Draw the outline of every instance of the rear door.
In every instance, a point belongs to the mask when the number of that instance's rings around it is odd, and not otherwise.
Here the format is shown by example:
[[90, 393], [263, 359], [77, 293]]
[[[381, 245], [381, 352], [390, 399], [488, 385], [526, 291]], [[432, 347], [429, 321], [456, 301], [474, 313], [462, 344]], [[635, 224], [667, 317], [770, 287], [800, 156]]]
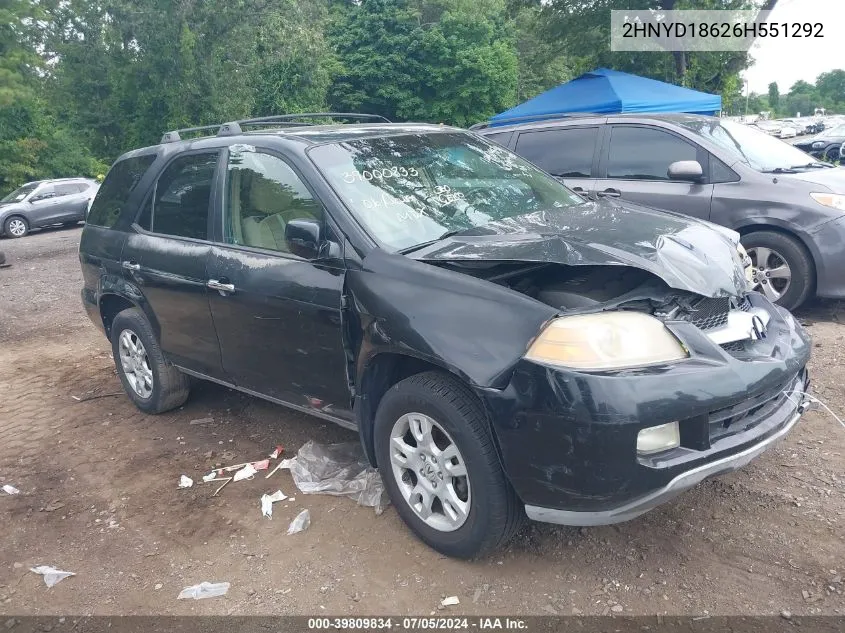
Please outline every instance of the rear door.
[[81, 192], [85, 187], [84, 183], [74, 182], [69, 183], [58, 183], [55, 185], [58, 201], [55, 220], [58, 222], [67, 222], [84, 219], [87, 201]]
[[128, 279], [141, 290], [150, 313], [154, 315], [153, 327], [159, 335], [161, 348], [170, 361], [184, 368], [211, 377], [223, 379], [219, 345], [209, 309], [206, 270], [211, 249], [209, 225], [210, 209], [216, 202], [215, 188], [220, 149], [180, 153], [164, 167], [141, 207], [141, 211], [128, 235], [122, 255], [122, 265]]
[[588, 195], [595, 189], [594, 170], [597, 163], [601, 127], [594, 125], [586, 125], [561, 128], [545, 128], [537, 130], [519, 132], [514, 151], [552, 175], [579, 194]]
[[341, 307], [345, 268], [339, 247], [312, 261], [292, 252], [285, 239], [285, 225], [292, 220], [309, 220], [321, 225], [326, 242], [340, 242], [322, 204], [308, 187], [302, 174], [282, 155], [260, 147], [244, 146], [231, 150], [225, 172], [224, 202], [219, 241], [213, 247], [208, 270], [209, 282], [223, 289], [210, 291], [209, 301], [220, 341], [223, 366], [232, 381], [240, 387], [315, 412], [352, 420], [342, 332]]
[[653, 207], [677, 212], [708, 220], [710, 215], [713, 186], [705, 179], [699, 183], [670, 180], [668, 176], [669, 165], [677, 161], [699, 161], [706, 176], [708, 156], [707, 151], [678, 135], [665, 129], [640, 125], [625, 125], [615, 124], [610, 127], [599, 169], [599, 177], [596, 181], [596, 192], [599, 197], [618, 198]]

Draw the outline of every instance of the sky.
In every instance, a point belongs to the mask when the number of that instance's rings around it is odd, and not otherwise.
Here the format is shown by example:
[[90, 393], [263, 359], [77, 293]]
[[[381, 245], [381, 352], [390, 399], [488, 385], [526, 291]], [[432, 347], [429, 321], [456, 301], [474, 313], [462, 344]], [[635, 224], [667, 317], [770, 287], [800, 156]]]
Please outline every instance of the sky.
[[786, 39], [782, 37], [774, 39], [757, 40], [750, 52], [756, 63], [743, 74], [751, 91], [765, 95], [771, 82], [777, 82], [781, 94], [786, 93], [795, 82], [802, 79], [813, 84], [820, 73], [838, 68], [845, 69], [845, 0], [779, 0], [769, 21], [794, 23], [819, 22], [823, 24], [823, 38], [813, 39]]

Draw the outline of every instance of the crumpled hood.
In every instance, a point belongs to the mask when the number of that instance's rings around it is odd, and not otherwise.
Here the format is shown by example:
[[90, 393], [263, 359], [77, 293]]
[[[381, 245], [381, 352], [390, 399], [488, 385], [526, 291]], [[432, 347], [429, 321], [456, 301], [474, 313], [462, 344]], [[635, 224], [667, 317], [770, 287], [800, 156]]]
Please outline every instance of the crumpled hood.
[[467, 231], [408, 254], [412, 258], [424, 261], [514, 261], [559, 263], [569, 265], [622, 265], [643, 269], [659, 277], [671, 287], [710, 297], [738, 296], [748, 291], [743, 262], [737, 250], [738, 234], [728, 229], [677, 214], [659, 211], [631, 203], [602, 200], [573, 207], [543, 211], [498, 221]]

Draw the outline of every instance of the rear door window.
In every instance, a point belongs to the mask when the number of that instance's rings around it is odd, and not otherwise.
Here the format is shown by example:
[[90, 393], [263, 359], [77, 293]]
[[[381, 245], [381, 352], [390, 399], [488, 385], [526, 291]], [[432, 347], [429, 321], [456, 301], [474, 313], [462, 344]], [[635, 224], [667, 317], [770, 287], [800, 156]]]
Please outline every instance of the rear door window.
[[138, 224], [143, 228], [153, 233], [204, 240], [208, 238], [208, 221], [213, 183], [219, 155], [218, 150], [211, 153], [188, 154], [175, 159], [163, 171], [154, 188], [154, 196], [146, 203]]
[[156, 157], [154, 153], [125, 159], [117, 163], [110, 169], [95, 198], [86, 221], [89, 224], [110, 228], [114, 226], [131, 194], [147, 170], [152, 164]]
[[607, 178], [633, 180], [669, 180], [668, 169], [671, 164], [678, 161], [693, 161], [698, 159], [698, 151], [695, 146], [674, 135], [659, 129], [627, 126], [614, 126], [611, 131], [607, 169]]
[[63, 183], [55, 186], [56, 194], [57, 197], [65, 196], [75, 194], [80, 191], [78, 184], [74, 183]]
[[599, 127], [584, 127], [582, 128], [550, 129], [520, 133], [515, 150], [517, 153], [554, 176], [568, 178], [591, 178], [592, 168]]

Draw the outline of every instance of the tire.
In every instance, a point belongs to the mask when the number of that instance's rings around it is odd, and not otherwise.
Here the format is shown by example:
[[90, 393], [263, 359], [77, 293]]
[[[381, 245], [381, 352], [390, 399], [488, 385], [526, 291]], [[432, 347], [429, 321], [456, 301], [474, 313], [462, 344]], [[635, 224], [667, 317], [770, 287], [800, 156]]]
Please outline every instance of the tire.
[[[165, 359], [150, 325], [142, 311], [136, 308], [130, 308], [121, 312], [113, 319], [111, 330], [113, 356], [118, 375], [127, 394], [137, 407], [145, 413], [154, 414], [162, 413], [180, 406], [187, 400], [190, 391], [188, 378]], [[128, 336], [130, 343], [129, 349], [122, 347], [121, 336]], [[142, 354], [131, 354], [132, 345], [137, 346], [140, 341]], [[121, 356], [130, 351], [125, 364]], [[138, 368], [137, 372], [127, 370], [132, 366]]]
[[[480, 404], [468, 387], [452, 376], [438, 372], [425, 372], [405, 379], [392, 387], [381, 400], [375, 418], [374, 436], [376, 456], [387, 491], [400, 516], [416, 535], [432, 548], [447, 556], [465, 559], [478, 557], [504, 544], [514, 535], [524, 520], [523, 507], [506, 478], [498, 457], [487, 419]], [[457, 456], [449, 459], [449, 468], [454, 469], [463, 464], [467, 476], [453, 478], [444, 466], [443, 453], [431, 452], [438, 460], [419, 461], [419, 451], [424, 442], [416, 442], [410, 429], [403, 437], [406, 453], [412, 442], [416, 452], [403, 454], [391, 437], [406, 419], [429, 419], [437, 427], [431, 434], [440, 447], [451, 451], [450, 443], [457, 448]], [[447, 515], [446, 506], [438, 499], [428, 506], [435, 509], [428, 520], [438, 525], [433, 526], [420, 516], [407, 498], [423, 500], [413, 493], [424, 485], [432, 495], [440, 494], [466, 503], [462, 521], [454, 521]], [[426, 476], [416, 469], [427, 464], [446, 476], [438, 478], [430, 469]], [[399, 461], [404, 454], [406, 468], [393, 462], [392, 456]], [[440, 483], [439, 492], [430, 488]]]
[[[741, 239], [742, 244], [748, 252], [754, 264], [754, 273], [759, 284], [755, 288], [775, 303], [789, 310], [793, 310], [800, 306], [813, 292], [815, 283], [815, 272], [813, 263], [808, 252], [795, 238], [779, 232], [764, 230], [750, 232]], [[770, 273], [779, 268], [778, 261], [784, 262], [788, 268], [791, 275], [788, 287], [782, 287], [779, 282], [779, 278], [765, 277], [760, 269], [761, 264]], [[758, 254], [765, 255], [768, 250], [774, 257], [764, 262], [758, 261]]]
[[29, 233], [30, 227], [29, 222], [22, 216], [15, 215], [8, 217], [4, 223], [3, 230], [5, 235], [11, 238], [20, 238], [25, 236]]

